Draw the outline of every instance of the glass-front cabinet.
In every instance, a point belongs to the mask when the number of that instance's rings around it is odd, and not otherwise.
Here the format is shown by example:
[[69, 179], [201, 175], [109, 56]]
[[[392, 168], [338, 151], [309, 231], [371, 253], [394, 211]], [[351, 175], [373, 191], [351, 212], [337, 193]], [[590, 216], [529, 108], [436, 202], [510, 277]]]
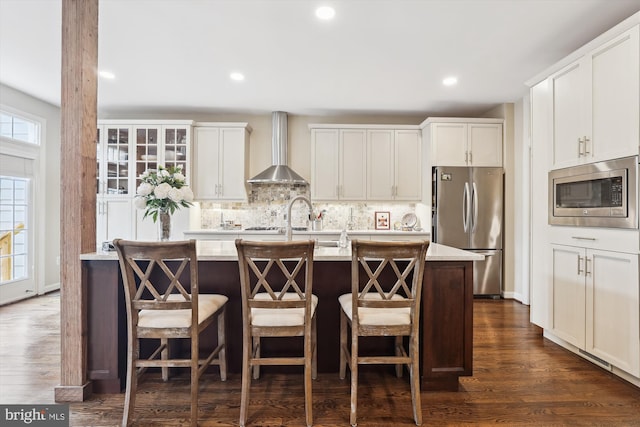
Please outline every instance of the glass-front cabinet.
[[97, 132], [97, 194], [102, 195], [125, 195], [131, 193], [129, 174], [130, 169], [129, 164], [129, 136], [132, 128], [125, 126], [99, 126]]
[[126, 239], [153, 238], [148, 230], [155, 230], [155, 224], [145, 224], [152, 219], [141, 220], [133, 204], [137, 188], [140, 183], [139, 176], [147, 170], [156, 170], [160, 164], [165, 167], [181, 166], [188, 184], [190, 180], [190, 145], [192, 120], [102, 120], [98, 122], [96, 143], [97, 149], [97, 238], [98, 248], [104, 241], [110, 241], [117, 237]]

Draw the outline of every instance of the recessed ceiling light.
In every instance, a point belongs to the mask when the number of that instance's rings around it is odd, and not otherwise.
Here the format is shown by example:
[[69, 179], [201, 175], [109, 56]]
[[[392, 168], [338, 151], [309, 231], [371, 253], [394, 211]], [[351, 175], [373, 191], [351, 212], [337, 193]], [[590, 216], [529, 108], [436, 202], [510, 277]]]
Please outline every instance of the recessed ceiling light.
[[233, 72], [230, 74], [230, 78], [235, 81], [241, 81], [245, 79], [245, 76], [241, 73], [237, 72]]
[[324, 20], [329, 20], [334, 18], [335, 14], [335, 9], [329, 6], [322, 6], [318, 8], [317, 8], [315, 12], [317, 18]]
[[443, 79], [442, 84], [446, 86], [452, 86], [457, 84], [457, 77], [449, 76], [451, 77], [445, 77], [447, 78]]
[[104, 71], [99, 71], [99, 76], [105, 79], [115, 79], [115, 74], [109, 71], [103, 70]]

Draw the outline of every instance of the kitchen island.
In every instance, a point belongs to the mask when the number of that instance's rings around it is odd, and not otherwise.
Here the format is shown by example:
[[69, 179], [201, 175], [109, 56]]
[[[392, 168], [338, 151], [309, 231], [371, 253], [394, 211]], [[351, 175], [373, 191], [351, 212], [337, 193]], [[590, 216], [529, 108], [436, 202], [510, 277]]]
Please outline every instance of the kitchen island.
[[[425, 390], [458, 390], [458, 377], [472, 375], [473, 294], [473, 261], [482, 259], [481, 255], [437, 244], [431, 243], [427, 255], [423, 284], [421, 346], [422, 385]], [[84, 283], [87, 290], [87, 335], [88, 349], [87, 374], [95, 393], [109, 393], [120, 392], [124, 384], [126, 368], [126, 317], [122, 282], [116, 252], [99, 252], [81, 255]], [[339, 357], [339, 312], [338, 295], [350, 292], [351, 248], [317, 247], [314, 253], [314, 292], [319, 298], [318, 313], [318, 371], [338, 373]], [[233, 241], [198, 240], [200, 293], [220, 293], [229, 296], [226, 325], [228, 369], [232, 373], [240, 373], [242, 322], [237, 254]], [[262, 346], [265, 351], [278, 352], [299, 344], [295, 341]], [[211, 328], [201, 341], [203, 348], [216, 345], [215, 328]], [[363, 348], [379, 348], [380, 341], [361, 344]], [[390, 338], [388, 342], [382, 344], [394, 348]]]

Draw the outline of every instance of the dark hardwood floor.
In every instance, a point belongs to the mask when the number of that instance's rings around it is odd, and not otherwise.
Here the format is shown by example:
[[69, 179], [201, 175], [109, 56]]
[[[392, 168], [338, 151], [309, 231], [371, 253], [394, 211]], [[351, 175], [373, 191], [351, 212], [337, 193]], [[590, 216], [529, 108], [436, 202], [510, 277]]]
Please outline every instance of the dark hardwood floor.
[[[458, 392], [422, 392], [424, 425], [432, 425], [581, 426], [640, 426], [640, 390], [542, 337], [539, 329], [529, 324], [529, 308], [514, 301], [476, 300], [474, 306], [474, 376], [462, 379]], [[55, 293], [0, 308], [0, 404], [53, 404], [53, 389], [59, 380], [59, 294]], [[389, 368], [371, 368], [360, 375], [358, 426], [413, 426], [408, 378], [397, 379]], [[266, 374], [252, 384], [249, 423], [253, 426], [301, 426], [304, 422], [302, 374]], [[139, 426], [171, 426], [186, 425], [189, 413], [188, 379], [183, 374], [164, 383], [153, 372], [142, 381], [136, 407], [136, 421]], [[221, 382], [216, 372], [204, 377], [201, 383], [199, 426], [238, 426], [240, 394], [240, 376], [232, 373], [226, 382]], [[346, 426], [349, 419], [349, 382], [339, 380], [337, 374], [321, 374], [313, 384], [314, 426]], [[94, 395], [89, 401], [70, 404], [71, 426], [113, 426], [119, 424], [122, 412], [123, 394], [113, 395]]]

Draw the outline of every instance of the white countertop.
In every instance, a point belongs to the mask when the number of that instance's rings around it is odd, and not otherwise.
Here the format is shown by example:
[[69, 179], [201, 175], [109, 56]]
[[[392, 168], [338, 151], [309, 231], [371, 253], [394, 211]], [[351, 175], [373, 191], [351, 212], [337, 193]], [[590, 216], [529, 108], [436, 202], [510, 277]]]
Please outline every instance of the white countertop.
[[[200, 235], [247, 235], [264, 234], [283, 235], [285, 234], [274, 229], [270, 230], [252, 230], [232, 229], [228, 230], [218, 229], [195, 229], [182, 232], [186, 238], [191, 238]], [[430, 236], [430, 232], [426, 231], [413, 231], [391, 230], [347, 230], [347, 234], [356, 236], [361, 235], [388, 235], [392, 236], [399, 235], [419, 235]], [[324, 229], [319, 231], [309, 230], [292, 230], [292, 235], [332, 235], [341, 233], [342, 229]]]
[[[237, 253], [234, 241], [221, 241], [199, 240], [197, 243], [197, 251], [199, 260], [208, 261], [237, 261]], [[484, 259], [484, 255], [471, 252], [435, 243], [431, 243], [428, 248], [426, 261], [479, 261]], [[324, 247], [320, 246], [315, 248], [314, 255], [314, 261], [351, 261], [351, 251], [350, 247], [345, 248], [331, 247]], [[80, 260], [117, 260], [117, 253], [113, 252], [101, 252], [82, 254]]]

